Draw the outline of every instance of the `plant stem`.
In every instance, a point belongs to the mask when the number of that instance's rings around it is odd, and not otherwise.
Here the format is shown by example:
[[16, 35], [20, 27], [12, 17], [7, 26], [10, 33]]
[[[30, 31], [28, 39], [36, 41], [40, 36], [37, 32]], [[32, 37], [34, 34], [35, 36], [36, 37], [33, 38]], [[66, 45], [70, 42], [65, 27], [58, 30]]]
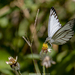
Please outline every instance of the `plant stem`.
[[18, 71], [17, 71], [19, 75], [22, 75], [19, 69]]
[[45, 66], [43, 66], [43, 75], [45, 75]]
[[[35, 64], [33, 54], [31, 46], [30, 48], [32, 56], [32, 59], [36, 70], [36, 66]], [[38, 71], [36, 71], [36, 72], [37, 72]]]

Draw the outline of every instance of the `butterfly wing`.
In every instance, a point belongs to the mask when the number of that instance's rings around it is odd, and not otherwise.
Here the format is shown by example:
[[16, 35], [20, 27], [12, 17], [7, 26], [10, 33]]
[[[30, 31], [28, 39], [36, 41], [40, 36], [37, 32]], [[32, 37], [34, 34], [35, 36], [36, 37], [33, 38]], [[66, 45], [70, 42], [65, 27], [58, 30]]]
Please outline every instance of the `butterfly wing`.
[[48, 26], [48, 37], [52, 38], [51, 37], [55, 34], [55, 32], [61, 28], [61, 25], [57, 16], [55, 9], [52, 7], [50, 11], [49, 19]]
[[55, 44], [61, 45], [67, 42], [68, 40], [69, 42], [69, 40], [74, 34], [74, 30], [73, 29], [75, 25], [75, 19], [73, 19], [71, 20], [61, 28], [52, 36], [52, 40], [53, 39]]

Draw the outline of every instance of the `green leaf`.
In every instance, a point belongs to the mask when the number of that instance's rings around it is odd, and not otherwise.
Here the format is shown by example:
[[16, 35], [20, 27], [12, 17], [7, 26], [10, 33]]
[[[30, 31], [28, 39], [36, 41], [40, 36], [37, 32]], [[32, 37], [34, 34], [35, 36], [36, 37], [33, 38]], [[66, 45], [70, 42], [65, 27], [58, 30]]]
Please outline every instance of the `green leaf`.
[[33, 59], [40, 59], [40, 55], [36, 54], [31, 55], [33, 54], [29, 54], [24, 57], [26, 58], [31, 59], [35, 58]]
[[9, 53], [2, 49], [1, 51], [0, 49], [0, 69], [2, 69], [6, 68], [10, 69], [10, 66], [6, 64], [6, 61], [8, 61], [8, 57], [11, 55]]
[[8, 75], [15, 75], [8, 69], [1, 69], [0, 71], [5, 74]]

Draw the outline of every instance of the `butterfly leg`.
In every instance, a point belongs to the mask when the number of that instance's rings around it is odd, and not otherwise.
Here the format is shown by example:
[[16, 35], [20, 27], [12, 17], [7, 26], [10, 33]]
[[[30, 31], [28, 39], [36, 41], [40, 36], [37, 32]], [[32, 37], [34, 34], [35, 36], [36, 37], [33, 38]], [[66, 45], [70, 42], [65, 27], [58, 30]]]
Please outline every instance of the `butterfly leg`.
[[51, 40], [50, 39], [48, 36], [45, 41], [45, 43]]
[[51, 45], [52, 48], [52, 44], [49, 40], [49, 44]]

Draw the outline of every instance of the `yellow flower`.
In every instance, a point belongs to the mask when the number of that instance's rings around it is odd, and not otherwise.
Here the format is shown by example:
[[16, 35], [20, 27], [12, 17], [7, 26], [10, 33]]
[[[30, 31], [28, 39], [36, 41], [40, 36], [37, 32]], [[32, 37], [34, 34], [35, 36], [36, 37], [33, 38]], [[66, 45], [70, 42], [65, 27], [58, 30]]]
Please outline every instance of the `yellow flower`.
[[48, 48], [48, 44], [47, 43], [43, 43], [42, 51], [48, 53], [46, 52], [51, 52], [52, 49], [50, 48]]
[[47, 43], [43, 43], [43, 47], [42, 48], [43, 52], [46, 51], [47, 51], [48, 47]]
[[43, 47], [48, 48], [48, 47], [47, 43], [43, 43]]

